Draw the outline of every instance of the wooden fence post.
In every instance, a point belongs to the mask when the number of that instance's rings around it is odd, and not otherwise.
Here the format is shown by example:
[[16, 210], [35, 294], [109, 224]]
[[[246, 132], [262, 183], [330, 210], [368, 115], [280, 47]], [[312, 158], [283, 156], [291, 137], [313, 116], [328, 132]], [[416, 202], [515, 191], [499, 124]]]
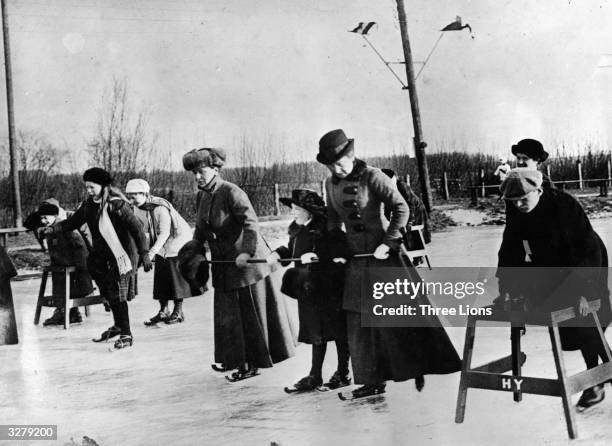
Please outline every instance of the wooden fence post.
[[320, 181], [321, 195], [325, 203], [327, 203], [326, 191], [325, 184], [325, 180]]
[[612, 169], [610, 157], [607, 162], [607, 175], [608, 185], [612, 187]]
[[578, 178], [579, 185], [579, 189], [583, 189], [583, 181], [581, 165], [583, 165], [579, 159], [576, 164], [577, 164]]
[[443, 199], [448, 201], [450, 197], [449, 198], [448, 181], [447, 173], [445, 170], [443, 173], [443, 182], [442, 187]]
[[275, 211], [275, 215], [278, 216], [280, 215], [279, 187], [278, 183], [274, 183], [274, 195]]
[[485, 184], [484, 180], [485, 176], [484, 170], [482, 167], [480, 170], [480, 175], [481, 191], [481, 195], [484, 199], [485, 195]]
[[407, 173], [405, 178], [406, 184], [410, 186], [410, 175]]
[[546, 173], [550, 181], [552, 182], [552, 179], [550, 171], [550, 165], [547, 165], [546, 168]]

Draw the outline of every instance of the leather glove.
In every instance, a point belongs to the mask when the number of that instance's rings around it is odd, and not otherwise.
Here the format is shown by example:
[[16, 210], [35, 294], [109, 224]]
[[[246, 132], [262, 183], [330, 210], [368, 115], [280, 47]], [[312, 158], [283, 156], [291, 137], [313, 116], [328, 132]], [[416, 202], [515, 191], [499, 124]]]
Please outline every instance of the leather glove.
[[266, 263], [271, 265], [274, 264], [278, 263], [279, 259], [280, 261], [280, 256], [276, 251], [272, 251], [266, 258]]
[[378, 246], [374, 252], [373, 255], [374, 258], [380, 260], [384, 260], [388, 258], [389, 256], [390, 247], [387, 245], [383, 243]]
[[54, 228], [49, 226], [46, 227], [44, 226], [36, 229], [36, 232], [39, 238], [43, 238], [47, 235], [50, 235], [54, 233]]
[[346, 264], [348, 260], [342, 257], [336, 257], [332, 259], [333, 262], [339, 264]]
[[312, 252], [309, 252], [305, 253], [300, 256], [300, 260], [302, 264], [309, 264], [313, 262], [314, 261], [318, 260], [318, 258], [316, 254]]
[[248, 265], [247, 260], [251, 259], [251, 255], [247, 253], [241, 253], [235, 258], [235, 263], [238, 267], [243, 268], [247, 266]]
[[142, 265], [145, 272], [150, 272], [153, 267], [153, 265], [149, 255], [148, 252], [143, 254], [140, 257], [140, 264]]

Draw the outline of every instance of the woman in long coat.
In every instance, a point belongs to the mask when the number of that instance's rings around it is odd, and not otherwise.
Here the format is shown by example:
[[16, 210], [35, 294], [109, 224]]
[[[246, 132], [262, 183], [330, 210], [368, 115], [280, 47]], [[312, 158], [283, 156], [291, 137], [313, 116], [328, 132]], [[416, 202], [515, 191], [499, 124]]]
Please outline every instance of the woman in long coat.
[[[347, 257], [362, 254], [374, 254], [371, 258], [349, 258], [344, 290], [343, 307], [346, 312], [349, 347], [352, 360], [354, 381], [364, 386], [353, 391], [354, 398], [385, 392], [385, 380], [403, 381], [414, 378], [420, 381], [425, 374], [450, 373], [460, 370], [461, 365], [457, 353], [436, 317], [424, 322], [423, 327], [414, 328], [410, 327], [377, 328], [361, 326], [361, 280], [369, 268], [392, 267], [403, 267], [398, 253], [401, 237], [400, 231], [408, 221], [408, 206], [391, 180], [380, 170], [369, 166], [354, 156], [354, 139], [348, 139], [342, 130], [338, 129], [327, 133], [320, 139], [317, 160], [328, 168], [333, 175], [325, 181], [328, 200], [328, 230], [338, 230], [344, 224], [350, 252]], [[392, 213], [389, 222], [384, 217], [383, 206]]]
[[[346, 321], [342, 306], [343, 282], [341, 278], [344, 272], [344, 267], [331, 261], [334, 255], [334, 245], [342, 242], [338, 234], [331, 234], [327, 231], [326, 210], [324, 201], [315, 191], [304, 189], [294, 189], [291, 198], [281, 198], [280, 202], [291, 207], [294, 218], [289, 227], [289, 245], [277, 248], [268, 258], [268, 262], [273, 264], [279, 261], [283, 264], [289, 264], [286, 259], [295, 259], [295, 266], [284, 273], [282, 292], [298, 300], [299, 332], [298, 341], [312, 345], [312, 360], [309, 374], [297, 382], [294, 387], [296, 391], [310, 391], [323, 384], [322, 368], [329, 340], [335, 342], [338, 361], [337, 369], [325, 386], [332, 389], [348, 385], [352, 382], [349, 373], [349, 350], [346, 329]], [[311, 261], [316, 257], [317, 261]]]
[[72, 231], [87, 223], [92, 237], [92, 249], [87, 260], [89, 272], [96, 282], [102, 295], [108, 300], [114, 319], [114, 325], [105, 331], [95, 342], [105, 341], [116, 336], [120, 336], [113, 346], [118, 349], [131, 346], [133, 341], [129, 320], [128, 303], [137, 294], [136, 285], [138, 264], [142, 264], [145, 271], [152, 270], [152, 263], [149, 257], [145, 234], [140, 223], [133, 213], [126, 197], [117, 189], [112, 186], [113, 180], [108, 172], [100, 168], [91, 168], [84, 172], [83, 179], [89, 196], [72, 216], [52, 227], [44, 229], [44, 233], [51, 233]]
[[[160, 306], [158, 313], [145, 322], [145, 326], [153, 326], [160, 322], [171, 324], [184, 322], [184, 315], [182, 307], [183, 299], [193, 295], [191, 288], [179, 270], [178, 254], [180, 249], [192, 239], [193, 232], [189, 225], [172, 205], [165, 199], [151, 195], [149, 183], [142, 179], [131, 179], [126, 186], [126, 194], [134, 206], [134, 213], [141, 222], [148, 237], [150, 247], [149, 256], [155, 263], [154, 272], [153, 299], [158, 301]], [[171, 314], [168, 310], [168, 300], [174, 301], [174, 307]]]
[[[220, 363], [221, 367], [212, 367], [223, 371], [238, 369], [231, 376], [232, 381], [249, 378], [258, 374], [258, 368], [265, 368], [293, 356], [296, 343], [291, 322], [287, 313], [285, 299], [275, 288], [271, 279], [272, 270], [269, 265], [247, 263], [252, 257], [266, 258], [270, 251], [260, 234], [257, 217], [245, 192], [234, 184], [224, 180], [218, 174], [225, 161], [225, 153], [220, 149], [204, 148], [191, 150], [183, 158], [184, 168], [194, 174], [199, 190], [197, 200], [198, 211], [194, 239], [203, 244], [208, 242], [212, 263], [212, 284], [214, 288], [214, 314], [215, 362]], [[213, 263], [219, 261], [227, 263]]]
[[[502, 185], [503, 198], [507, 201], [507, 206], [515, 209], [509, 212], [498, 257], [498, 272], [500, 295], [515, 299], [522, 296], [528, 308], [544, 311], [551, 311], [574, 306], [582, 312], [586, 309], [588, 300], [600, 299], [601, 307], [598, 316], [604, 329], [612, 320], [608, 283], [608, 260], [606, 248], [601, 239], [593, 229], [579, 202], [572, 196], [562, 191], [543, 186], [543, 177], [540, 171], [516, 168], [512, 170]], [[598, 357], [605, 361], [605, 353], [597, 328], [584, 322], [584, 326], [559, 328], [563, 350], [581, 350], [587, 368], [594, 368], [598, 363]], [[582, 407], [588, 407], [604, 399], [603, 384], [584, 391], [578, 403]]]

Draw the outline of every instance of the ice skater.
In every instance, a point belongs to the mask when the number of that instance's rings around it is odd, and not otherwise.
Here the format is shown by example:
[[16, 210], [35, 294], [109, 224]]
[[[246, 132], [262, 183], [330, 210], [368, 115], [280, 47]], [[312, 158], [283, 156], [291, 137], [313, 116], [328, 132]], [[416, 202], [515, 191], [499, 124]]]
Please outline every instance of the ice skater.
[[286, 259], [295, 259], [295, 267], [286, 271], [283, 282], [283, 291], [298, 300], [299, 328], [298, 341], [312, 345], [311, 371], [291, 388], [284, 388], [288, 393], [310, 391], [320, 388], [323, 384], [322, 368], [329, 340], [335, 342], [337, 354], [337, 369], [323, 387], [331, 389], [347, 386], [352, 382], [349, 373], [349, 352], [344, 311], [342, 309], [342, 299], [344, 266], [331, 262], [335, 245], [342, 243], [343, 233], [331, 235], [327, 232], [326, 210], [324, 201], [315, 191], [304, 189], [294, 189], [290, 198], [280, 198], [280, 202], [291, 208], [294, 219], [289, 227], [289, 241], [287, 246], [282, 246], [273, 251], [267, 258], [268, 263], [273, 264], [280, 262], [287, 264]]

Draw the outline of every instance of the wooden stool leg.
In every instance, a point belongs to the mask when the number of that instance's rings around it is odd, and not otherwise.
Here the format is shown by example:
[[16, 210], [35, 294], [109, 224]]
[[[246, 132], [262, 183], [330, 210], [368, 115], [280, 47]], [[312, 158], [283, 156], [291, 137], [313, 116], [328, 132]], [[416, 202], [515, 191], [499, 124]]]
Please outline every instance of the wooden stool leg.
[[564, 365], [558, 325], [555, 322], [549, 329], [555, 364], [559, 381], [561, 386], [561, 394], [568, 432], [570, 439], [576, 439], [577, 435], [573, 409], [568, 388], [567, 378]]
[[46, 290], [46, 286], [48, 274], [48, 270], [43, 270], [39, 292], [38, 298], [36, 306], [34, 321], [34, 325], [38, 325], [39, 323], [42, 306], [44, 299]]
[[465, 372], [471, 369], [471, 362], [474, 344], [475, 336], [476, 320], [470, 316], [467, 323], [463, 354], [462, 367], [457, 402], [455, 423], [462, 423], [464, 419], [466, 404], [467, 392], [468, 388], [465, 376]]
[[592, 311], [591, 314], [594, 320], [595, 326], [596, 326], [600, 336], [607, 359], [603, 359], [603, 362], [608, 362], [612, 361], [612, 354], [609, 346], [607, 342], [596, 312]]
[[[513, 376], [517, 377], [521, 375], [521, 333], [522, 327], [511, 326], [511, 345], [512, 367], [512, 372]], [[513, 398], [516, 403], [522, 401], [522, 393], [519, 389], [513, 392]]]
[[70, 273], [67, 271], [65, 271], [65, 288], [64, 311], [64, 329], [69, 329], [69, 316], [70, 310], [69, 306], [70, 290]]

